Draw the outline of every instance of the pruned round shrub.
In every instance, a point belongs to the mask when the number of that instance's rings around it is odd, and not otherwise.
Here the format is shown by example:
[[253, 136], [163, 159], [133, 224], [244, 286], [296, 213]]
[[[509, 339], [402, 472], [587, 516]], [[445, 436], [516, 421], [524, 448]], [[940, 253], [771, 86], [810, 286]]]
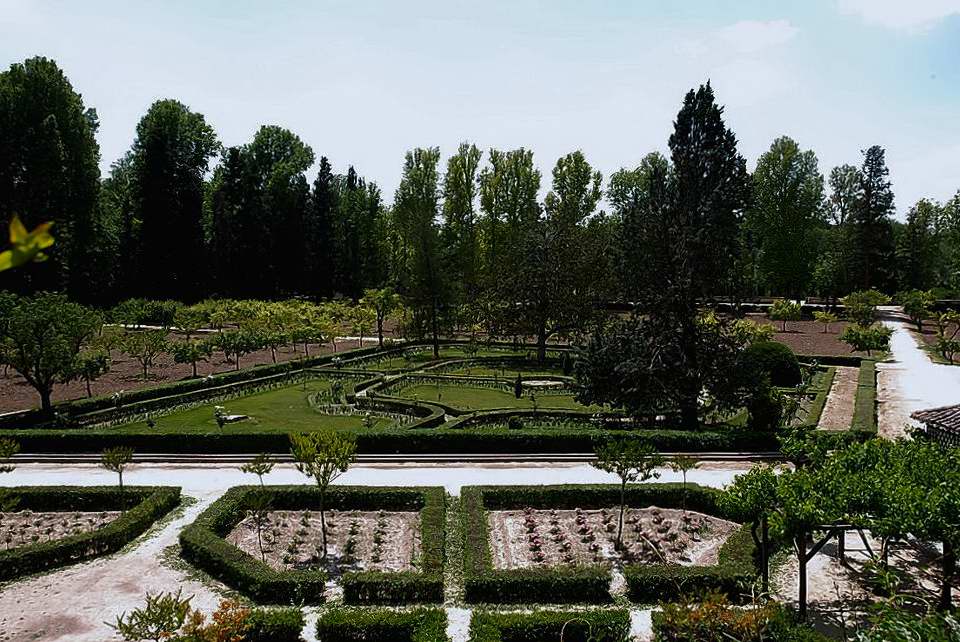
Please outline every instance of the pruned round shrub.
[[774, 341], [762, 341], [751, 344], [744, 352], [742, 359], [743, 367], [755, 371], [759, 371], [768, 375], [772, 385], [790, 387], [798, 385], [802, 379], [799, 361], [794, 353], [787, 345]]
[[521, 430], [525, 427], [524, 422], [522, 418], [518, 416], [511, 416], [508, 420], [508, 428], [511, 430]]

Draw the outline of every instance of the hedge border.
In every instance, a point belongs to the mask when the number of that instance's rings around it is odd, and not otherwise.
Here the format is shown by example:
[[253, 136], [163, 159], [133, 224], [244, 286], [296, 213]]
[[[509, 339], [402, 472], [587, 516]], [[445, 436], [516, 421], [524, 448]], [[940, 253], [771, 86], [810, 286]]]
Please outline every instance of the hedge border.
[[53, 540], [0, 551], [0, 580], [6, 581], [30, 574], [67, 566], [118, 551], [143, 533], [180, 503], [181, 488], [177, 487], [154, 487], [138, 486], [126, 487], [122, 495], [116, 487], [33, 486], [8, 488], [18, 499], [18, 508], [42, 511], [65, 511], [114, 509], [129, 503], [130, 498], [137, 498], [138, 502], [116, 519], [96, 530]]
[[260, 608], [252, 609], [247, 620], [247, 628], [244, 634], [244, 642], [300, 642], [303, 629], [305, 625], [305, 620], [302, 610], [296, 607], [282, 607], [273, 609]]
[[[231, 488], [181, 532], [180, 539], [183, 557], [199, 568], [258, 601], [266, 603], [322, 603], [327, 574], [318, 570], [300, 570], [278, 571], [226, 541], [225, 536], [242, 519], [245, 502], [251, 494], [266, 490], [276, 510], [298, 510], [318, 507], [319, 492], [314, 486], [239, 486]], [[328, 509], [352, 508], [418, 510], [421, 518], [421, 567], [420, 571], [388, 572], [365, 571], [345, 573], [341, 578], [346, 604], [397, 604], [441, 602], [443, 597], [444, 535], [446, 503], [442, 487], [380, 487], [334, 486], [327, 492]]]
[[[493, 569], [490, 557], [486, 510], [513, 509], [529, 506], [536, 508], [603, 508], [619, 504], [619, 487], [615, 485], [558, 485], [554, 486], [468, 486], [461, 490], [464, 532], [468, 534], [464, 547], [464, 578], [466, 602], [528, 603], [567, 603], [580, 602], [597, 603], [609, 601], [610, 572], [598, 566], [503, 570]], [[687, 586], [695, 586], [700, 589], [717, 589], [737, 599], [757, 575], [755, 547], [748, 526], [744, 525], [728, 538], [720, 550], [718, 564], [707, 566], [653, 565], [625, 565], [624, 570], [630, 600], [646, 604], [652, 595], [658, 598], [680, 595]], [[627, 491], [628, 505], [679, 508], [683, 503], [684, 487], [678, 483], [632, 485]], [[688, 483], [686, 487], [686, 504], [688, 509], [723, 518], [730, 518], [717, 502], [723, 491]]]
[[877, 378], [876, 361], [864, 359], [860, 365], [855, 401], [854, 414], [851, 426], [851, 430], [872, 433], [876, 433], [878, 429], [877, 420]]
[[447, 621], [446, 611], [438, 608], [418, 608], [407, 611], [353, 608], [348, 607], [328, 610], [320, 614], [315, 628], [318, 639], [322, 642], [439, 642], [448, 640], [446, 633]]
[[537, 642], [550, 639], [560, 640], [563, 632], [563, 639], [580, 642], [588, 639], [594, 642], [626, 642], [631, 639], [629, 635], [631, 623], [629, 610], [621, 609], [603, 610], [596, 609], [587, 611], [538, 611], [530, 613], [507, 613], [477, 610], [471, 616], [468, 642], [502, 642], [505, 638], [513, 642]]

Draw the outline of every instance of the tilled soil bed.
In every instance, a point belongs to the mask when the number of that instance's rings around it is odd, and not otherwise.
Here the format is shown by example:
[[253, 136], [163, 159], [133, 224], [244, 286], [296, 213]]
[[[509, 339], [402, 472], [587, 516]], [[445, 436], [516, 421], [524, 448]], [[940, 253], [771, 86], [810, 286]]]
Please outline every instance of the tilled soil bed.
[[0, 543], [7, 549], [32, 544], [48, 542], [93, 531], [106, 525], [120, 516], [119, 511], [83, 512], [66, 511], [58, 512], [38, 512], [25, 510], [12, 512], [0, 512]]
[[506, 569], [624, 562], [658, 564], [707, 565], [716, 563], [719, 549], [732, 532], [739, 528], [739, 524], [696, 512], [652, 507], [639, 509], [629, 508], [625, 511], [623, 535], [624, 551], [615, 551], [619, 507], [598, 510], [541, 510], [526, 508], [521, 510], [489, 511], [488, 517], [493, 567], [499, 569]]
[[[322, 560], [322, 536], [320, 514], [315, 511], [270, 511], [261, 529], [264, 561], [276, 570], [287, 570], [307, 568], [323, 568], [334, 576], [351, 571], [402, 571], [415, 569], [420, 552], [420, 514], [412, 511], [393, 512], [327, 511], [326, 518], [328, 545], [328, 559], [325, 566]], [[254, 557], [261, 558], [255, 521], [249, 515], [228, 534], [227, 540]]]

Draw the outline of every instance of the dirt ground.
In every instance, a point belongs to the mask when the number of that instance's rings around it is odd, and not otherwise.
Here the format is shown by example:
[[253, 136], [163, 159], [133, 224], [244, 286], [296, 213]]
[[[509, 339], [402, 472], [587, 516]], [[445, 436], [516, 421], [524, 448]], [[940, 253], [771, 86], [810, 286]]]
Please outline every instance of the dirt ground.
[[780, 331], [782, 324], [768, 319], [764, 314], [754, 313], [745, 316], [758, 323], [771, 325], [776, 329], [775, 339], [791, 347], [795, 353], [802, 355], [822, 355], [839, 356], [843, 355], [866, 356], [866, 353], [851, 352], [849, 346], [839, 340], [839, 336], [849, 324], [845, 321], [840, 321], [830, 324], [827, 334], [823, 332], [823, 325], [812, 320], [806, 320], [787, 322], [787, 332]]
[[[838, 547], [835, 539], [824, 546], [820, 553], [812, 558], [807, 566], [808, 580], [807, 596], [810, 622], [819, 630], [834, 637], [845, 639], [844, 632], [849, 636], [865, 623], [869, 616], [869, 606], [883, 598], [871, 590], [870, 554], [857, 531], [850, 531], [845, 536], [846, 564], [841, 563], [837, 555]], [[890, 544], [889, 563], [894, 572], [906, 578], [897, 590], [897, 594], [907, 599], [907, 605], [918, 606], [923, 603], [936, 603], [939, 587], [939, 552], [935, 547], [913, 541]], [[793, 605], [797, 604], [799, 580], [797, 556], [791, 554], [789, 558], [773, 575], [771, 589], [778, 599]], [[875, 554], [880, 550], [880, 542], [867, 534], [867, 541]], [[954, 591], [955, 600], [960, 594], [955, 586]]]
[[[397, 512], [329, 511], [326, 515], [328, 542], [328, 562], [325, 569], [334, 576], [349, 571], [371, 570], [382, 571], [398, 571], [413, 570], [420, 551], [419, 514], [413, 511]], [[268, 520], [261, 528], [264, 558], [267, 564], [279, 570], [323, 567], [320, 512], [302, 511], [275, 511], [268, 514]], [[248, 516], [235, 527], [226, 539], [254, 557], [261, 558], [256, 525], [252, 517]]]
[[121, 514], [117, 511], [101, 512], [35, 512], [28, 510], [11, 512], [0, 512], [0, 540], [5, 548], [13, 548], [24, 545], [47, 542], [92, 531], [102, 527], [114, 520]]
[[623, 539], [626, 550], [622, 553], [615, 550], [616, 533], [619, 507], [597, 510], [533, 510], [491, 511], [487, 517], [494, 568], [503, 569], [616, 562], [675, 563], [687, 565], [704, 565], [715, 563], [720, 546], [739, 525], [697, 512], [653, 507], [638, 509], [629, 508], [625, 514]]
[[821, 430], [849, 430], [853, 420], [859, 375], [859, 368], [851, 367], [836, 367], [834, 377], [818, 426]]

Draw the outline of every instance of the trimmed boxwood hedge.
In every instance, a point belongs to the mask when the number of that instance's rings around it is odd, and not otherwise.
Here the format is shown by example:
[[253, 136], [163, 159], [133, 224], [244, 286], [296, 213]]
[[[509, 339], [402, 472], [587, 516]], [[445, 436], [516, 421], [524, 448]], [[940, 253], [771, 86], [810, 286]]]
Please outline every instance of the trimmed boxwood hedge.
[[339, 608], [323, 612], [318, 618], [316, 628], [317, 637], [320, 642], [439, 642], [448, 640], [446, 633], [447, 617], [443, 610], [436, 608], [421, 608], [405, 611], [378, 609]]
[[[540, 602], [549, 603], [584, 602], [596, 603], [609, 601], [610, 572], [600, 566], [566, 567], [538, 569], [494, 570], [491, 561], [485, 510], [509, 510], [525, 507], [568, 510], [577, 508], [596, 509], [619, 505], [619, 485], [560, 485], [543, 486], [464, 487], [461, 492], [464, 527], [467, 537], [464, 549], [464, 581], [467, 601], [510, 603]], [[643, 603], [681, 594], [692, 589], [715, 589], [737, 598], [757, 575], [754, 545], [747, 526], [743, 526], [726, 541], [720, 551], [718, 564], [710, 566], [650, 565], [628, 565], [623, 568], [631, 600]], [[640, 507], [654, 505], [666, 508], [680, 508], [683, 500], [683, 484], [664, 483], [628, 486], [627, 505]], [[729, 518], [717, 503], [722, 491], [688, 483], [686, 504], [688, 509], [723, 518]]]
[[[352, 604], [396, 604], [442, 602], [443, 598], [445, 495], [441, 487], [361, 487], [333, 486], [327, 493], [327, 508], [334, 510], [402, 510], [419, 511], [421, 519], [421, 555], [419, 571], [391, 572], [362, 571], [345, 573], [341, 578], [345, 602]], [[246, 505], [252, 492], [262, 492], [258, 486], [239, 486], [229, 490], [180, 533], [183, 556], [193, 564], [254, 599], [265, 603], [322, 602], [327, 574], [320, 570], [296, 570], [278, 571], [225, 540], [230, 530], [244, 518]], [[273, 510], [315, 510], [319, 508], [319, 492], [314, 486], [266, 486]]]
[[252, 609], [247, 620], [248, 627], [244, 635], [244, 642], [300, 642], [305, 621], [301, 608], [288, 607], [272, 609]]
[[472, 614], [468, 642], [542, 642], [546, 640], [562, 640], [566, 642], [628, 642], [630, 629], [630, 616], [627, 610], [611, 610], [572, 611], [568, 612], [554, 611], [538, 611], [531, 613], [508, 613], [476, 611]]
[[123, 506], [129, 507], [122, 515], [99, 529], [50, 541], [16, 547], [0, 551], [0, 581], [68, 565], [117, 551], [143, 533], [156, 521], [180, 503], [180, 487], [151, 487], [135, 486], [125, 488], [122, 496], [116, 487], [45, 486], [41, 487], [15, 487], [9, 488], [18, 501], [16, 508], [20, 510], [27, 509], [38, 512], [57, 511], [65, 512], [118, 510]]

